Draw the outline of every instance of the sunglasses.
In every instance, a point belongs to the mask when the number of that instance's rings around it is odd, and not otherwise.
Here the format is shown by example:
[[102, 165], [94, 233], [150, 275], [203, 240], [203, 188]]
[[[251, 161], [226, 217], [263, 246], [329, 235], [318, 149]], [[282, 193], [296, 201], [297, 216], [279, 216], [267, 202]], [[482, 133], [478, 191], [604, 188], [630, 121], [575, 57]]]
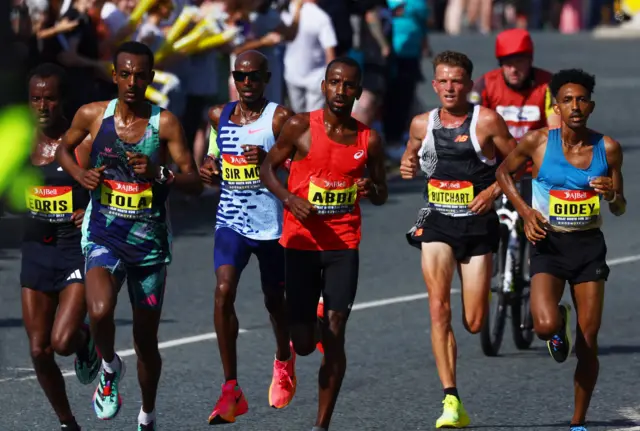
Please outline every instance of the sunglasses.
[[237, 71], [233, 71], [232, 74], [234, 81], [240, 82], [244, 82], [248, 78], [252, 82], [258, 82], [264, 80], [264, 75], [262, 71], [251, 71], [247, 72]]

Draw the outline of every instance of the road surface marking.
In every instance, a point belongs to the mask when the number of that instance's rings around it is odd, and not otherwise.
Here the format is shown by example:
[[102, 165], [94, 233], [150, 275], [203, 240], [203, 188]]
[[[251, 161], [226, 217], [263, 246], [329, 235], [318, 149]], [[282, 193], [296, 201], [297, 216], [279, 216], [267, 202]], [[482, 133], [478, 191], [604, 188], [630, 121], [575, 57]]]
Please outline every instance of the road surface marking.
[[640, 406], [635, 408], [631, 407], [627, 407], [617, 410], [624, 418], [630, 422], [630, 423], [621, 428], [617, 428], [610, 431], [640, 431]]

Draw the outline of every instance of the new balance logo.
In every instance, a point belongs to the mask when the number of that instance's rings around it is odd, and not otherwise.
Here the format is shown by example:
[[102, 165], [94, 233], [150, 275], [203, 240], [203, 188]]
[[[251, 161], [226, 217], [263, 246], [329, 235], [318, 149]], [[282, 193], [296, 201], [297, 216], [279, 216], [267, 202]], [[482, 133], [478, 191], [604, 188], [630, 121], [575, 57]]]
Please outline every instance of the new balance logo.
[[461, 142], [466, 142], [468, 140], [469, 136], [467, 135], [459, 135], [455, 138], [454, 142], [458, 143]]
[[73, 280], [82, 280], [83, 278], [81, 273], [79, 269], [76, 269], [76, 270], [72, 272], [66, 280], [66, 281]]

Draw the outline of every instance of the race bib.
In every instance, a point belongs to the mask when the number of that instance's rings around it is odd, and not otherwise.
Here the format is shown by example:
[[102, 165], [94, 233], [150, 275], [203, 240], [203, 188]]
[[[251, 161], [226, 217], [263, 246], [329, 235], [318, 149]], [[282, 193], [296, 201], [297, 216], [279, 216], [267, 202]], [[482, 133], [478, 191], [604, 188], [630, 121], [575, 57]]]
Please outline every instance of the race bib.
[[256, 189], [261, 188], [259, 165], [247, 163], [246, 158], [242, 155], [238, 155], [222, 154], [222, 178], [225, 183], [226, 188], [232, 190], [237, 190]]
[[334, 181], [334, 182], [312, 178], [309, 184], [308, 201], [314, 205], [318, 210], [317, 214], [324, 215], [330, 215], [351, 213], [354, 209], [357, 196], [357, 184], [350, 185], [345, 181]]
[[26, 204], [29, 214], [32, 218], [54, 223], [70, 222], [73, 211], [72, 187], [68, 186], [40, 186], [28, 188], [26, 192]]
[[552, 226], [568, 228], [579, 228], [587, 226], [595, 222], [600, 214], [600, 202], [599, 195], [593, 191], [551, 190], [549, 194], [549, 221]]
[[469, 213], [468, 205], [474, 200], [474, 194], [473, 183], [466, 181], [449, 181], [430, 179], [427, 190], [429, 207], [445, 215], [450, 215], [450, 216]]
[[101, 212], [105, 214], [128, 219], [138, 219], [148, 217], [151, 212], [153, 195], [152, 188], [152, 184], [131, 183], [112, 180], [104, 180], [101, 189]]

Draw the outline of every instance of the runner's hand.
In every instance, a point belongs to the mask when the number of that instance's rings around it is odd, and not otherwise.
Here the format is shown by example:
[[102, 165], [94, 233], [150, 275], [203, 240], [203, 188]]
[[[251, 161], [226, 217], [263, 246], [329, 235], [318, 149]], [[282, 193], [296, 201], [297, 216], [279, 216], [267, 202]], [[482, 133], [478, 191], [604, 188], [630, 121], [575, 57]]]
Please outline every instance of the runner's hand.
[[244, 152], [243, 154], [248, 164], [261, 164], [265, 157], [266, 157], [266, 153], [261, 147], [249, 145], [245, 145], [241, 148], [243, 148]]
[[546, 232], [544, 228], [548, 223], [539, 211], [530, 208], [523, 216], [524, 222], [524, 229], [527, 239], [535, 245], [536, 242], [540, 241], [546, 237]]
[[595, 191], [603, 196], [605, 200], [612, 200], [615, 196], [615, 192], [613, 189], [613, 181], [611, 177], [606, 177], [602, 176], [596, 178], [592, 180], [589, 184]]
[[138, 175], [148, 179], [154, 179], [158, 176], [158, 172], [156, 167], [152, 164], [147, 155], [142, 154], [138, 153], [126, 152], [126, 155], [128, 159], [128, 165], [133, 167], [134, 172]]
[[312, 214], [317, 212], [317, 208], [308, 201], [299, 197], [294, 195], [290, 195], [284, 202], [288, 208], [298, 220], [303, 221], [309, 217]]
[[473, 200], [468, 206], [471, 211], [476, 214], [481, 215], [486, 214], [489, 210], [493, 208], [493, 204], [494, 200], [491, 193], [490, 189], [485, 189], [476, 196]]
[[373, 182], [368, 178], [362, 178], [358, 180], [357, 179], [356, 183], [358, 190], [358, 195], [361, 197], [365, 198], [369, 196], [370, 192], [373, 187]]
[[403, 155], [400, 166], [400, 171], [402, 179], [412, 179], [416, 177], [418, 170], [418, 158], [414, 153], [409, 155]]
[[220, 173], [217, 165], [214, 159], [210, 157], [207, 157], [204, 162], [201, 166], [199, 172], [200, 177], [203, 183], [210, 185], [216, 185], [219, 181], [219, 177]]
[[74, 211], [71, 218], [77, 228], [81, 228], [83, 221], [85, 213], [85, 209], [79, 209], [75, 211]]
[[76, 179], [79, 184], [84, 188], [91, 191], [95, 190], [101, 182], [102, 180], [103, 171], [106, 169], [106, 165], [100, 167], [87, 170], [87, 168], [81, 172]]

